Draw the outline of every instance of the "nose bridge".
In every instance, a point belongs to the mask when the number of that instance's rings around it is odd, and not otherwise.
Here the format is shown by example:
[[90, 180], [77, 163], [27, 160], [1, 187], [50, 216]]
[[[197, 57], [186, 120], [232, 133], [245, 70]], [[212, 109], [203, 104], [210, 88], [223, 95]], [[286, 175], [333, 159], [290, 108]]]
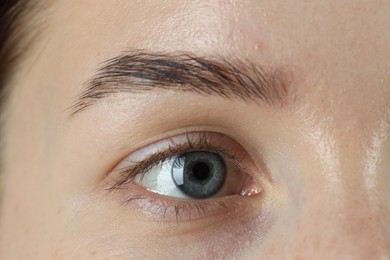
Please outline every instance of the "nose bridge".
[[388, 206], [385, 205], [378, 199], [373, 206], [372, 200], [368, 197], [366, 192], [356, 192], [351, 188], [350, 190], [346, 190], [346, 193], [337, 210], [334, 214], [333, 222], [334, 226], [334, 239], [345, 245], [345, 250], [350, 252], [354, 251], [368, 257], [378, 256], [382, 256], [386, 255], [390, 258], [390, 251], [389, 222]]
[[339, 169], [342, 180], [338, 190], [327, 190], [315, 191], [315, 193], [321, 192], [322, 194], [316, 198], [308, 198], [305, 203], [305, 208], [300, 218], [296, 235], [300, 239], [296, 251], [303, 250], [300, 248], [307, 248], [314, 255], [318, 252], [327, 252], [326, 255], [334, 259], [340, 259], [337, 257], [356, 259], [390, 259], [390, 206], [386, 197], [385, 190], [375, 186], [375, 191], [367, 189], [366, 181], [361, 177], [365, 175], [364, 169], [365, 168], [341, 163]]
[[332, 219], [336, 228], [334, 230], [334, 240], [343, 242], [346, 251], [354, 251], [371, 258], [374, 256], [379, 257], [385, 256], [390, 257], [390, 212], [389, 193], [390, 193], [388, 168], [383, 157], [385, 153], [385, 148], [387, 140], [383, 127], [379, 127], [367, 138], [363, 139], [360, 135], [349, 132], [347, 137], [339, 138], [338, 147], [338, 152], [340, 164], [338, 169], [340, 178], [341, 179], [339, 189], [334, 195], [339, 197], [334, 199], [338, 202], [334, 210]]
[[[310, 180], [304, 192], [308, 192], [302, 204], [302, 213], [295, 225], [298, 224], [294, 237], [298, 238], [297, 249], [306, 248], [313, 253], [325, 250], [330, 256], [348, 256], [354, 259], [390, 259], [390, 163], [388, 159], [390, 149], [388, 134], [389, 127], [382, 127], [370, 126], [370, 134], [356, 127], [345, 130], [345, 124], [337, 122], [336, 126], [331, 124], [328, 128], [321, 125], [310, 129], [315, 133], [309, 136], [309, 144], [312, 144], [317, 155], [318, 160], [314, 171], [310, 172]], [[335, 131], [324, 131], [331, 128]]]
[[311, 252], [311, 255], [316, 255], [316, 252], [324, 252], [323, 257], [319, 257], [318, 259], [352, 259], [388, 259], [390, 258], [389, 215], [384, 211], [372, 211], [368, 206], [367, 201], [361, 201], [344, 199], [337, 207], [332, 207], [332, 210], [322, 214], [322, 210], [329, 210], [326, 205], [320, 210], [316, 214], [308, 213], [308, 216], [317, 218], [310, 225], [305, 221], [300, 225], [305, 231], [301, 228], [297, 235], [301, 237], [301, 242], [295, 251], [300, 251], [303, 247], [307, 251]]

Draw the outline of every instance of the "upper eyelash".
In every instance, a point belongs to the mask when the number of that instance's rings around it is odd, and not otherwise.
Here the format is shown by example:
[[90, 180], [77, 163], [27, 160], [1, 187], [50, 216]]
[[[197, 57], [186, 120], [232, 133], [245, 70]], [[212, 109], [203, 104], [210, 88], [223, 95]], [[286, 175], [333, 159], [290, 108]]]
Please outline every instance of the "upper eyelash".
[[165, 161], [169, 157], [186, 153], [196, 150], [203, 150], [217, 153], [232, 161], [235, 165], [239, 166], [243, 160], [243, 158], [233, 151], [229, 146], [224, 143], [220, 143], [217, 145], [212, 143], [212, 138], [213, 134], [209, 132], [199, 132], [195, 133], [186, 133], [186, 142], [181, 144], [175, 142], [174, 138], [170, 138], [168, 148], [164, 150], [152, 154], [145, 159], [137, 162], [132, 162], [133, 165], [120, 169], [122, 177], [109, 187], [109, 190], [113, 190], [120, 189], [124, 185], [133, 181], [136, 176], [146, 174], [151, 168], [160, 163]]

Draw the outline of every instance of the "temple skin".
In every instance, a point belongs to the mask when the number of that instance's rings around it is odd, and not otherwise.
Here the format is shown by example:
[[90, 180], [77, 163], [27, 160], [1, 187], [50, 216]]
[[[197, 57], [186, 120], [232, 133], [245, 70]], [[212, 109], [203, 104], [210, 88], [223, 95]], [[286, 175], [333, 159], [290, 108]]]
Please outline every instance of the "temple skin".
[[[297, 0], [199, 1], [149, 1], [53, 0], [38, 15], [44, 17], [41, 32], [14, 80], [4, 133], [0, 230], [0, 259], [138, 259], [202, 259], [390, 259], [390, 29], [390, 1], [334, 0], [312, 1]], [[192, 222], [168, 223], [143, 213], [142, 207], [121, 204], [127, 191], [106, 193], [104, 183], [116, 164], [140, 148], [167, 137], [185, 133], [189, 129], [222, 133], [239, 142], [257, 164], [265, 164], [262, 198], [255, 199], [240, 212], [230, 212], [222, 217], [209, 216]], [[136, 50], [145, 50], [151, 53], [189, 53], [198, 57], [235, 59], [252, 62], [271, 72], [278, 67], [289, 75], [287, 104], [282, 107], [170, 89], [151, 90], [139, 93], [119, 93], [100, 100], [72, 118], [69, 111], [88, 82], [107, 60]]]

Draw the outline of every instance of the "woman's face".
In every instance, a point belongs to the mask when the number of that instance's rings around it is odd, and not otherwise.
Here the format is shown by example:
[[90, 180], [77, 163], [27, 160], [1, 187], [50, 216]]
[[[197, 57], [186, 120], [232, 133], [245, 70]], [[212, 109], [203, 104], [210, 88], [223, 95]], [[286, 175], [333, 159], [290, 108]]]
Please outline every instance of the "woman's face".
[[390, 29], [390, 2], [385, 0], [267, 1], [110, 1], [96, 0], [72, 1], [53, 2], [41, 15], [45, 18], [35, 46], [20, 70], [8, 108], [8, 121], [5, 125], [0, 259], [150, 258], [213, 259], [240, 257], [252, 259], [285, 258], [325, 258], [376, 259], [390, 257]]

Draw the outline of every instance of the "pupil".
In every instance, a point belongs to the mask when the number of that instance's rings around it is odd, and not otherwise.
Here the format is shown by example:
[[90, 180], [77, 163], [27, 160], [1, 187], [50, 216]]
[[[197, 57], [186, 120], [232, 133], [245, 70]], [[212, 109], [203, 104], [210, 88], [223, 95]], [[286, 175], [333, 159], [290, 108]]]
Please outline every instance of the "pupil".
[[201, 181], [206, 179], [208, 178], [210, 174], [210, 170], [209, 166], [205, 163], [200, 162], [195, 164], [192, 170], [193, 174], [193, 175], [196, 179]]

